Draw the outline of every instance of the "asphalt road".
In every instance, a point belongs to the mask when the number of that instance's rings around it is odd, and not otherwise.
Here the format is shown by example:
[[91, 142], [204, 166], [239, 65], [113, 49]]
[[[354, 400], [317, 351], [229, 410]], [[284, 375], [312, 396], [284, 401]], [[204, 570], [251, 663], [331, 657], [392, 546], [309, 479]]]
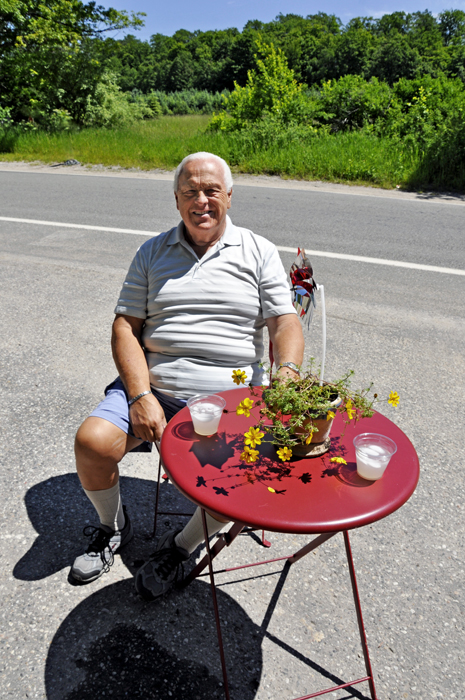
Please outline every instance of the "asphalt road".
[[[2, 512], [0, 697], [44, 697], [56, 700], [93, 697], [168, 698], [220, 698], [219, 669], [206, 582], [195, 582], [187, 592], [175, 593], [152, 607], [133, 596], [130, 577], [136, 563], [154, 548], [144, 537], [150, 529], [154, 471], [152, 456], [127, 457], [122, 470], [124, 498], [136, 522], [136, 538], [106, 576], [87, 587], [74, 587], [68, 581], [69, 564], [82, 547], [81, 528], [94, 517], [73, 476], [73, 434], [115, 373], [108, 345], [114, 302], [135, 249], [149, 236], [6, 221], [2, 217], [154, 232], [165, 230], [177, 222], [171, 183], [163, 180], [12, 172], [0, 172], [1, 362], [3, 397], [0, 409]], [[402, 509], [380, 522], [352, 533], [352, 543], [379, 700], [462, 698], [465, 692], [463, 463], [464, 275], [315, 256], [315, 275], [326, 291], [328, 319], [327, 377], [354, 368], [357, 386], [373, 380], [380, 396], [396, 389], [402, 398], [397, 410], [386, 405], [382, 410], [408, 434], [419, 454], [422, 474], [416, 493]], [[363, 674], [344, 561], [343, 543], [336, 538], [291, 570], [266, 633], [262, 621], [279, 575], [227, 576], [220, 592], [235, 700], [297, 697]], [[285, 248], [299, 245], [318, 251], [464, 270], [465, 206], [440, 201], [363, 195], [236, 184], [230, 217]], [[263, 558], [258, 544], [245, 536], [225, 553], [224, 562], [233, 566], [247, 556]], [[318, 312], [306, 339], [306, 354], [321, 357], [321, 320]], [[302, 538], [273, 534], [273, 557], [288, 553]], [[330, 697], [369, 697], [363, 685]], [[129, 661], [114, 665], [118, 649]], [[281, 252], [286, 269], [295, 255]], [[169, 686], [175, 676], [191, 686]], [[167, 498], [176, 503], [179, 497], [167, 487]]]

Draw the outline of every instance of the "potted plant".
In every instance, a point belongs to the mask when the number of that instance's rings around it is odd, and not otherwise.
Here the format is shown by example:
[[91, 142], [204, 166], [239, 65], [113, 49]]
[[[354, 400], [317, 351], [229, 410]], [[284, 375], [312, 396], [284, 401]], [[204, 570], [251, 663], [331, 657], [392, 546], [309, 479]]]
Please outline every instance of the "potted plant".
[[[374, 412], [373, 405], [379, 400], [377, 394], [372, 392], [372, 385], [360, 391], [351, 389], [351, 379], [354, 373], [351, 369], [338, 380], [322, 382], [313, 371], [312, 360], [309, 369], [301, 372], [300, 376], [295, 378], [274, 377], [269, 385], [260, 395], [253, 386], [249, 388], [251, 397], [243, 400], [236, 409], [236, 414], [255, 417], [256, 423], [245, 433], [244, 448], [241, 459], [249, 464], [258, 458], [259, 451], [254, 448], [261, 444], [262, 439], [267, 433], [276, 447], [278, 457], [286, 462], [293, 456], [316, 456], [329, 450], [331, 426], [337, 411], [343, 414], [345, 425], [357, 421], [361, 418], [372, 416]], [[246, 375], [242, 370], [234, 370], [232, 379], [237, 384], [245, 383]], [[396, 392], [391, 392], [387, 401], [396, 407], [400, 399]], [[332, 457], [336, 461], [344, 461], [342, 457]], [[258, 408], [259, 416], [255, 415]]]

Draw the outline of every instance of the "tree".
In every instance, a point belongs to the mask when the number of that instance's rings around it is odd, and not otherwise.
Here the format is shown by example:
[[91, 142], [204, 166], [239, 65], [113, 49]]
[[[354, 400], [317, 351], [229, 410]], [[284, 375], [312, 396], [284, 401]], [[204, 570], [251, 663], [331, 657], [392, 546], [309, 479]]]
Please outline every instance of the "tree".
[[392, 31], [388, 36], [380, 38], [373, 50], [366, 73], [367, 77], [376, 77], [381, 80], [385, 81], [391, 85], [403, 78], [413, 79], [420, 73], [421, 61], [421, 56], [416, 48], [411, 47], [405, 35], [396, 31]]
[[39, 45], [66, 47], [77, 46], [83, 39], [100, 36], [104, 33], [112, 30], [143, 26], [142, 13], [129, 13], [111, 8], [107, 9], [92, 2], [85, 3], [80, 0], [50, 0], [46, 3], [40, 0], [0, 0], [0, 55], [10, 48], [22, 46], [32, 49]]
[[195, 70], [191, 54], [187, 51], [183, 51], [178, 54], [171, 65], [168, 75], [167, 89], [170, 91], [177, 91], [187, 89], [193, 87], [194, 76]]
[[439, 27], [445, 45], [448, 46], [452, 44], [457, 45], [465, 45], [465, 12], [458, 10], [448, 10], [439, 14]]
[[267, 116], [279, 122], [288, 123], [298, 119], [303, 106], [304, 99], [303, 92], [304, 85], [298, 83], [294, 76], [294, 72], [288, 67], [286, 59], [282, 51], [257, 39], [255, 56], [256, 68], [249, 71], [246, 85], [242, 87], [236, 83], [234, 90], [226, 101], [224, 110], [213, 117], [210, 128], [224, 130], [232, 130], [241, 129], [250, 124], [256, 122]]
[[[99, 60], [99, 49], [92, 44], [99, 43], [106, 32], [131, 26], [137, 28], [143, 25], [142, 13], [131, 14], [77, 0], [0, 0], [0, 103], [12, 109], [12, 114], [16, 120], [26, 117], [44, 120], [57, 109], [68, 109], [70, 101], [67, 97], [69, 78], [73, 75], [71, 82], [80, 81], [80, 91], [85, 93], [84, 100], [95, 89], [103, 70]], [[79, 66], [81, 73], [80, 79], [75, 69]]]

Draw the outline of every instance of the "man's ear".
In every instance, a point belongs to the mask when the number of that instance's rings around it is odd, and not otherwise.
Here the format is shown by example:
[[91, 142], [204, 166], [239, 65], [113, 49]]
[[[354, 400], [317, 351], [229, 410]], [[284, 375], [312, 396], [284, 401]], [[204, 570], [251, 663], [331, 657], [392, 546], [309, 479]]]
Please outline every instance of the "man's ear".
[[177, 192], [174, 192], [174, 194], [176, 202], [176, 207], [179, 211], [178, 195]]
[[231, 202], [233, 190], [233, 188], [231, 188], [230, 192], [228, 194], [228, 210], [231, 206]]

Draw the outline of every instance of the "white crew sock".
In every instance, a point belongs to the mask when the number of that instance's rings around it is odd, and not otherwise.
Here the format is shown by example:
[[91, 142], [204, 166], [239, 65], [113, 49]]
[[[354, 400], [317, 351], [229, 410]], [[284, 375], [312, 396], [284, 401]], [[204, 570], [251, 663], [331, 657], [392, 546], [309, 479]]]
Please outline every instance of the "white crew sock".
[[120, 494], [119, 481], [112, 488], [108, 489], [93, 491], [83, 490], [95, 508], [100, 519], [100, 523], [114, 530], [122, 530], [124, 526], [125, 521]]
[[[200, 507], [197, 508], [192, 517], [182, 531], [175, 537], [175, 545], [186, 550], [191, 554], [196, 549], [198, 545], [204, 542], [204, 534]], [[214, 518], [205, 512], [208, 533], [210, 537], [227, 524], [219, 521]]]

